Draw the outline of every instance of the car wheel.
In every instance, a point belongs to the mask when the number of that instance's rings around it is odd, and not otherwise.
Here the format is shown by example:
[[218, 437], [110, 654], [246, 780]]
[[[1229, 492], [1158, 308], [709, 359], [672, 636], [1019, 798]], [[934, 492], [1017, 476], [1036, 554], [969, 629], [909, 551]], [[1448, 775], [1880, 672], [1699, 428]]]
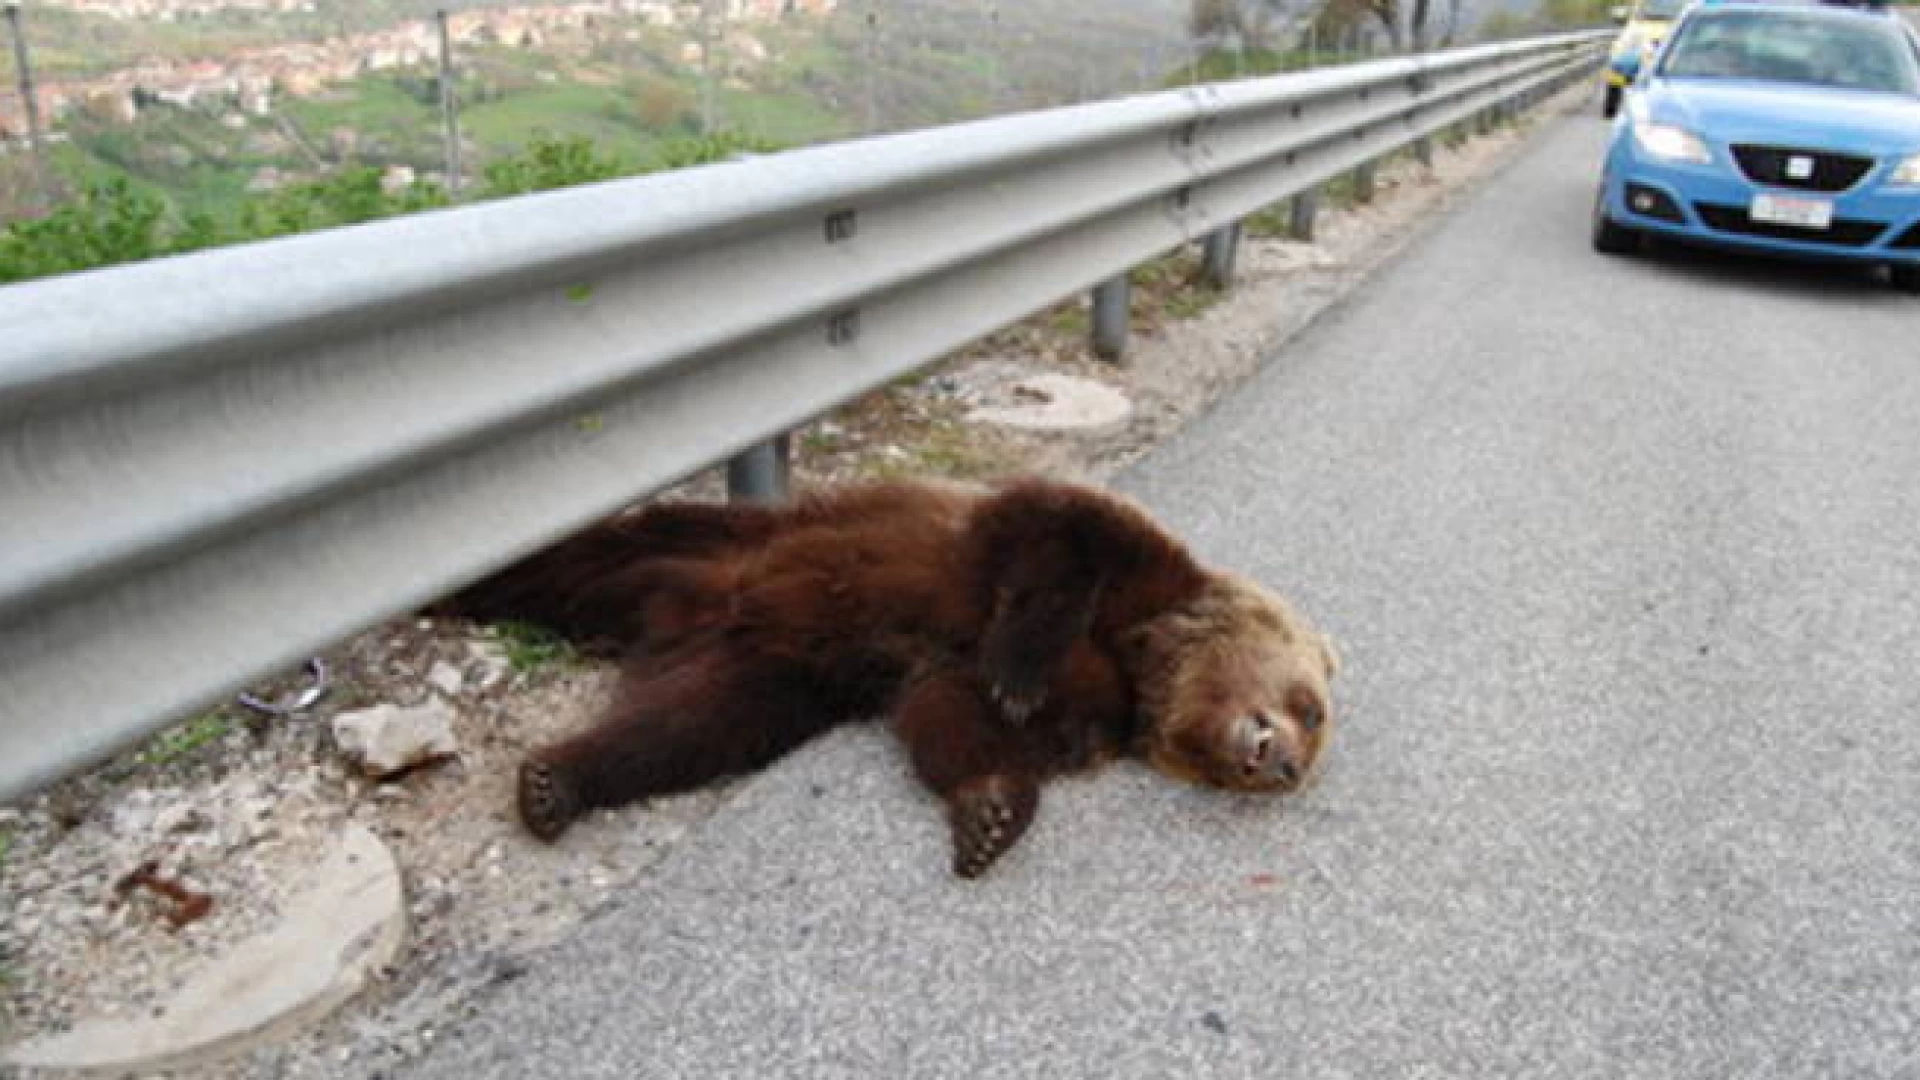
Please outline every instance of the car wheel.
[[1639, 231], [1618, 224], [1606, 212], [1604, 186], [1600, 195], [1595, 202], [1592, 221], [1592, 242], [1594, 249], [1605, 254], [1620, 255], [1636, 254], [1641, 248], [1641, 235]]
[[1920, 264], [1910, 263], [1902, 263], [1889, 266], [1889, 275], [1892, 283], [1896, 288], [1908, 293], [1920, 294]]
[[1615, 117], [1619, 110], [1622, 96], [1622, 88], [1609, 85], [1604, 90], [1602, 113], [1604, 118], [1611, 119]]

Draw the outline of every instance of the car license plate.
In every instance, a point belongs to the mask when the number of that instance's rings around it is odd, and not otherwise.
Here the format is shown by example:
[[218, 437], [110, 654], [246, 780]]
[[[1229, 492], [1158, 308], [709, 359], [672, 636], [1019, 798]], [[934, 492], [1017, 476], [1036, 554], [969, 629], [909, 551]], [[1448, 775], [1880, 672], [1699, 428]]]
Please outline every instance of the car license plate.
[[1754, 196], [1750, 208], [1750, 216], [1755, 222], [1786, 225], [1815, 230], [1826, 230], [1832, 225], [1833, 205], [1830, 200], [1762, 193]]

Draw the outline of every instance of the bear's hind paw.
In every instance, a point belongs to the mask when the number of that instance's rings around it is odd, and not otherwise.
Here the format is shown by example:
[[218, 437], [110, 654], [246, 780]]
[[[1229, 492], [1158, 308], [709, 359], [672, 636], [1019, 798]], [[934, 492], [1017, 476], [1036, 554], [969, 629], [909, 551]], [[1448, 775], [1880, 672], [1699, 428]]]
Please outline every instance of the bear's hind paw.
[[555, 841], [584, 811], [585, 807], [576, 789], [552, 763], [529, 757], [519, 770], [518, 801], [520, 816], [530, 832], [543, 841]]

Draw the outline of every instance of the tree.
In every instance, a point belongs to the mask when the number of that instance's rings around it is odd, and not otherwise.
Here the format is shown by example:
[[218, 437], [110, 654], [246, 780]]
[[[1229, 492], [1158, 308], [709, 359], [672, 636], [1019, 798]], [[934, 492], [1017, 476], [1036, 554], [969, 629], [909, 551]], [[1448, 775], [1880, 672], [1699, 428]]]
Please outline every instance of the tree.
[[539, 191], [621, 177], [634, 171], [632, 164], [617, 156], [601, 153], [592, 141], [583, 137], [562, 138], [543, 134], [537, 136], [520, 154], [488, 165], [484, 170], [486, 196], [498, 197]]
[[689, 94], [671, 82], [663, 79], [649, 79], [639, 90], [636, 102], [636, 112], [649, 131], [657, 131], [673, 129], [683, 126], [682, 121], [691, 115], [693, 103]]
[[1313, 0], [1190, 0], [1189, 31], [1195, 42], [1206, 44], [1232, 43], [1249, 50], [1269, 49], [1276, 31], [1306, 16], [1316, 5]]
[[1407, 49], [1424, 50], [1451, 38], [1458, 28], [1462, 0], [1328, 0], [1317, 19], [1317, 25], [1331, 36], [1359, 24], [1368, 23], [1378, 26], [1388, 39], [1391, 50], [1397, 53]]

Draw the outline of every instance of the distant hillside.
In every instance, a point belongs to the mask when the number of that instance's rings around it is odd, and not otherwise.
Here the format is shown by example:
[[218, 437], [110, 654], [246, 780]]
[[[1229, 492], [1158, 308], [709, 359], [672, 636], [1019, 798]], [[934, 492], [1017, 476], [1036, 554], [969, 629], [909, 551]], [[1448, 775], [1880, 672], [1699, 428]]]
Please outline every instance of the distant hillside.
[[[1038, 0], [996, 7], [964, 0], [845, 0], [831, 16], [727, 24], [718, 37], [710, 83], [699, 60], [694, 8], [682, 6], [680, 24], [665, 28], [635, 17], [600, 19], [594, 26], [517, 43], [469, 42], [457, 48], [459, 116], [469, 174], [543, 136], [581, 136], [610, 152], [644, 163], [660, 144], [713, 127], [771, 145], [797, 145], [875, 130], [893, 130], [1149, 87], [1182, 54], [1185, 10], [1182, 0], [1122, 0], [1097, 6], [1074, 0]], [[379, 45], [386, 66], [288, 93], [285, 73], [270, 64], [245, 66], [178, 92], [144, 92], [138, 71], [190, 71], [251, 50], [389, 31], [435, 9], [432, 0], [347, 0], [316, 5], [316, 11], [222, 10], [166, 22], [35, 8], [27, 25], [43, 87], [117, 86], [62, 115], [58, 163], [74, 185], [94, 175], [124, 177], [188, 210], [212, 210], [238, 197], [355, 163], [399, 170], [396, 181], [435, 174], [444, 158], [437, 76], [416, 35], [399, 46]], [[232, 92], [203, 92], [207, 85], [238, 87]]]
[[[728, 23], [717, 36], [711, 79], [700, 60], [696, 5], [680, 5], [675, 26], [627, 13], [516, 41], [468, 39], [456, 49], [464, 173], [469, 179], [542, 137], [584, 137], [605, 154], [643, 167], [672, 146], [705, 130], [729, 131], [751, 145], [794, 146], [873, 131], [899, 130], [1158, 87], [1191, 58], [1187, 0], [841, 0], [831, 15]], [[56, 157], [70, 188], [106, 176], [122, 178], [185, 211], [215, 212], [242, 198], [363, 164], [385, 171], [394, 185], [441, 181], [445, 147], [431, 45], [384, 46], [377, 71], [331, 62], [323, 79], [291, 93], [283, 71], [258, 69], [232, 93], [151, 93], [108, 73], [218, 66], [221, 58], [279, 46], [380, 38], [443, 5], [433, 0], [313, 0], [277, 0], [256, 7], [159, 18], [113, 18], [34, 6], [27, 24], [43, 82], [134, 87], [133, 92], [68, 111]], [[1531, 14], [1538, 0], [1467, 0], [1458, 36], [1469, 39], [1493, 10]], [[538, 0], [484, 4], [452, 0], [453, 11], [536, 7]], [[217, 4], [221, 0], [88, 0], [101, 3]]]

